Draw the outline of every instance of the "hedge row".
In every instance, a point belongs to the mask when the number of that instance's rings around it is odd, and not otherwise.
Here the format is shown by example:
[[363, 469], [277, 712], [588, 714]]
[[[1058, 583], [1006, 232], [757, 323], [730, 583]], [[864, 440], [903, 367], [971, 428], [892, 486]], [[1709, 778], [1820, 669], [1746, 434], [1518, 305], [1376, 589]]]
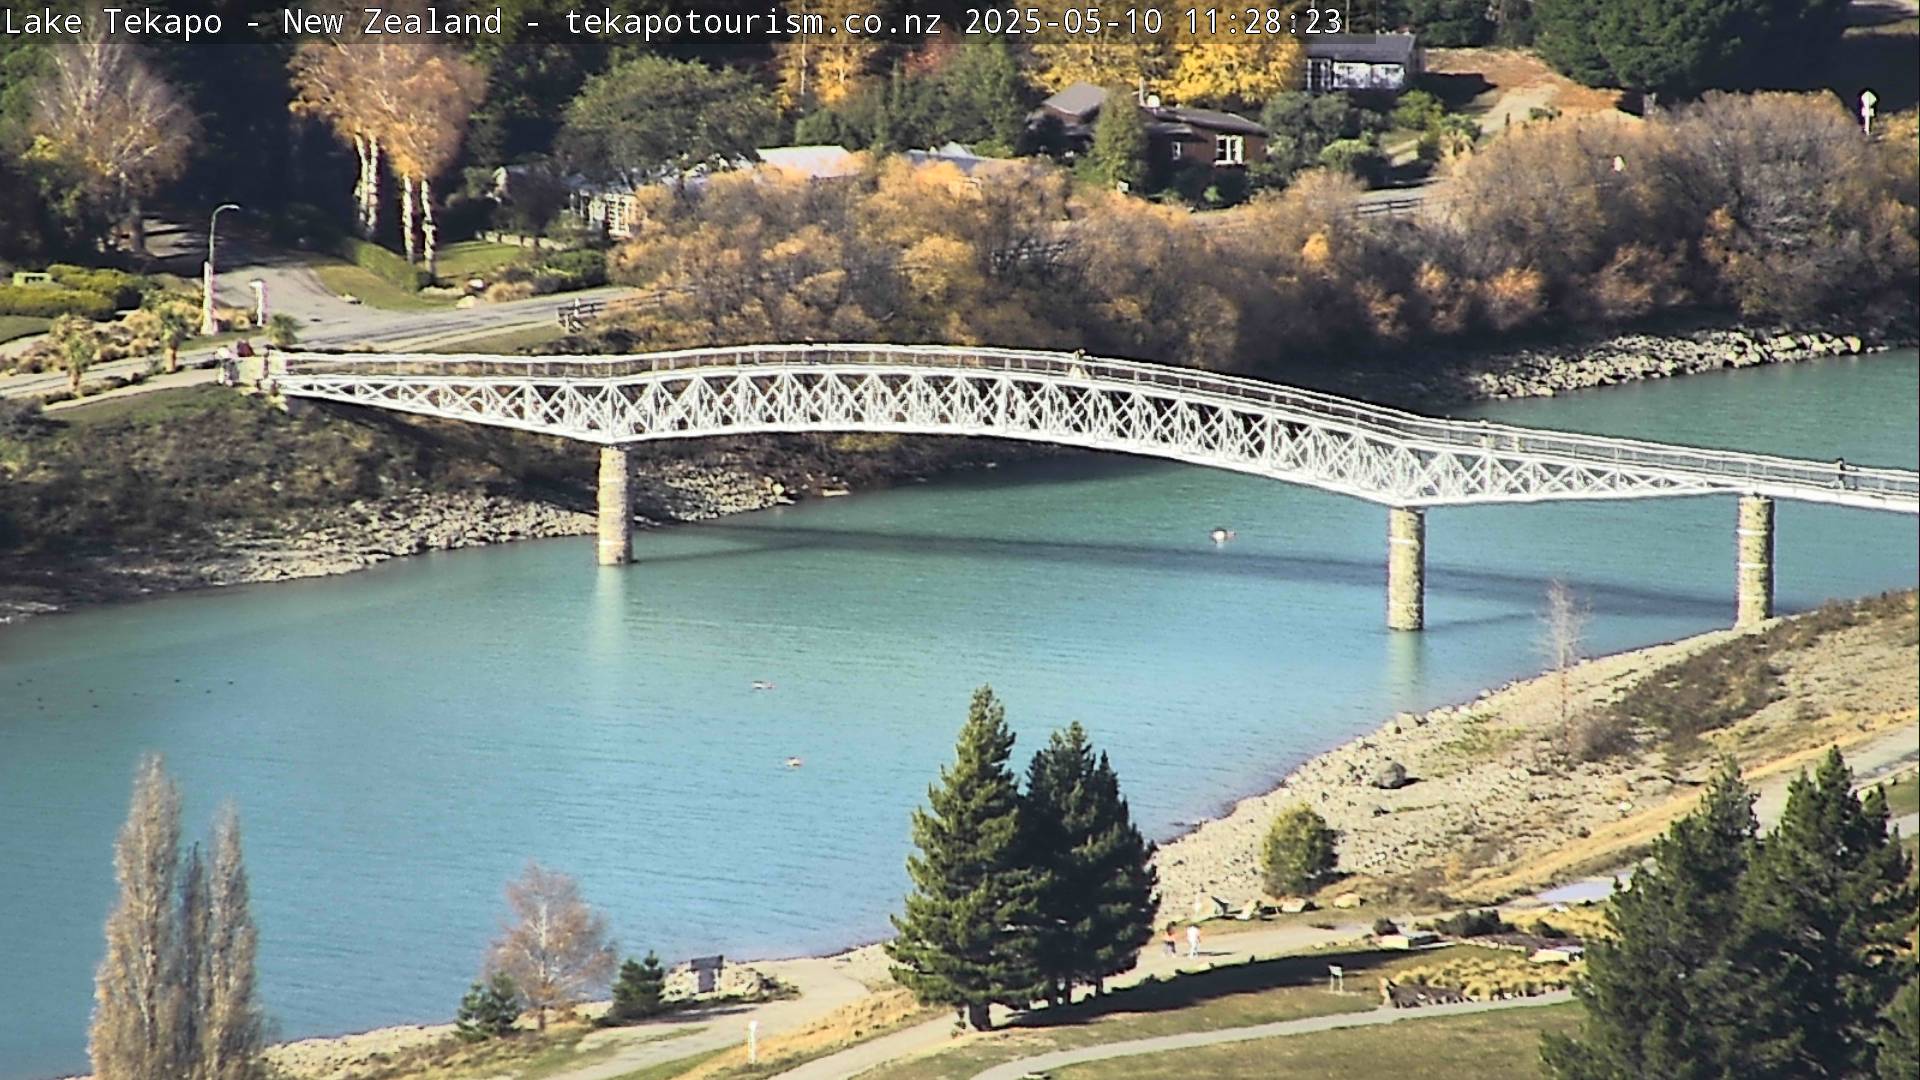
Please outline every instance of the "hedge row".
[[605, 285], [608, 280], [606, 258], [603, 252], [592, 250], [574, 250], [556, 253], [546, 258], [538, 268], [538, 273], [550, 275], [556, 279], [556, 291], [571, 291]]
[[397, 287], [417, 291], [431, 284], [433, 280], [425, 271], [407, 262], [405, 258], [371, 242], [353, 238], [346, 238], [339, 241], [336, 247], [336, 253]]
[[140, 305], [144, 288], [148, 285], [147, 278], [114, 269], [84, 267], [68, 264], [52, 264], [46, 268], [54, 283], [64, 289], [98, 294], [109, 299], [116, 309], [130, 309]]
[[106, 319], [114, 313], [114, 299], [101, 293], [57, 286], [24, 286], [0, 285], [0, 315], [14, 315], [50, 318], [71, 314], [80, 315], [95, 320]]

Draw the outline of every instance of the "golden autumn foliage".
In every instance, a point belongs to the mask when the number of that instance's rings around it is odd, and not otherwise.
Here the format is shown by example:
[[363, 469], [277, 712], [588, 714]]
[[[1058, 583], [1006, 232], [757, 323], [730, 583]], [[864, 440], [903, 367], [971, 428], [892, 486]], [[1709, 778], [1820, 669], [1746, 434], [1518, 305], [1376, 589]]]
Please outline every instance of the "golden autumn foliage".
[[1301, 86], [1305, 51], [1291, 33], [1256, 37], [1214, 40], [1198, 37], [1181, 37], [1172, 47], [1171, 71], [1165, 85], [1172, 99], [1180, 104], [1228, 108], [1257, 108], [1278, 93]]
[[1111, 30], [1098, 34], [1042, 34], [1030, 46], [1033, 82], [1052, 93], [1078, 82], [1135, 89], [1144, 83], [1151, 90], [1159, 85], [1172, 68], [1172, 47], [1167, 37], [1154, 38]]
[[[601, 331], [613, 348], [804, 340], [936, 341], [1058, 348], [1298, 379], [1343, 352], [1578, 323], [1617, 323], [1703, 302], [1789, 317], [1873, 299], [1895, 304], [1916, 282], [1915, 184], [1911, 128], [1870, 143], [1825, 99], [1767, 95], [1738, 100], [1710, 99], [1676, 115], [1642, 123], [1556, 121], [1522, 128], [1457, 163], [1446, 203], [1416, 217], [1356, 216], [1360, 186], [1349, 176], [1315, 169], [1235, 210], [1199, 215], [1091, 189], [1071, 194], [1063, 172], [1029, 162], [977, 177], [889, 160], [848, 181], [810, 183], [750, 174], [719, 176], [702, 193], [647, 191], [635, 237], [611, 257], [616, 280], [666, 292], [662, 306], [632, 313]], [[1731, 167], [1707, 152], [1700, 125], [1710, 126]]]

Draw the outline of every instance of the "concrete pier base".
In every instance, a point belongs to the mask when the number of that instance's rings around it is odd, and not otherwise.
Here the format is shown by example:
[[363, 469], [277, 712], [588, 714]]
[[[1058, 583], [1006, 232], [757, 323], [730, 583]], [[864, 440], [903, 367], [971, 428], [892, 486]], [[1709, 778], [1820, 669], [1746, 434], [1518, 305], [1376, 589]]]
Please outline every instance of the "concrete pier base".
[[597, 544], [597, 562], [601, 565], [624, 565], [631, 562], [632, 514], [629, 491], [630, 457], [628, 450], [606, 445], [600, 452], [597, 505], [598, 515]]
[[1771, 618], [1774, 612], [1774, 531], [1775, 508], [1773, 499], [1760, 496], [1743, 496], [1739, 503], [1737, 534], [1736, 627], [1748, 626]]
[[1418, 631], [1424, 626], [1424, 512], [1418, 509], [1394, 507], [1389, 509], [1387, 625], [1392, 630]]

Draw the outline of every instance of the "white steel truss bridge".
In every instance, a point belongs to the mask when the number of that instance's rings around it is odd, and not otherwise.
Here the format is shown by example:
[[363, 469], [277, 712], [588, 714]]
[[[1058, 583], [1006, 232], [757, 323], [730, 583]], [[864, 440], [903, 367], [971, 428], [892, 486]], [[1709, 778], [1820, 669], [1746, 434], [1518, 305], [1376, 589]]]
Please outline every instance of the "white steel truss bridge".
[[1390, 507], [1389, 624], [1409, 629], [1420, 626], [1425, 506], [1734, 494], [1742, 496], [1740, 623], [1771, 615], [1772, 499], [1785, 498], [1920, 515], [1920, 474], [1904, 471], [1427, 417], [1313, 391], [1187, 369], [1061, 353], [928, 345], [833, 344], [742, 346], [623, 356], [276, 355], [263, 371], [266, 389], [285, 397], [332, 401], [527, 430], [601, 445], [602, 562], [627, 561], [626, 445], [647, 441], [767, 432], [864, 432], [1002, 437], [1156, 457], [1242, 472], [1348, 495]]

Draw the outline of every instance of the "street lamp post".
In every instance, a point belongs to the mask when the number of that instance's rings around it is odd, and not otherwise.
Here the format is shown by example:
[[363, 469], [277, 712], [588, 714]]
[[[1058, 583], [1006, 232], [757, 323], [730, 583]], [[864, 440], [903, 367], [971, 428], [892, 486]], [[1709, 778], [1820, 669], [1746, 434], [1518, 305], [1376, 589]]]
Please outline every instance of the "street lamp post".
[[204, 336], [217, 333], [219, 329], [214, 313], [215, 251], [217, 220], [222, 211], [242, 209], [238, 204], [227, 203], [216, 207], [210, 216], [207, 259], [204, 265], [203, 284], [203, 306], [201, 332]]

